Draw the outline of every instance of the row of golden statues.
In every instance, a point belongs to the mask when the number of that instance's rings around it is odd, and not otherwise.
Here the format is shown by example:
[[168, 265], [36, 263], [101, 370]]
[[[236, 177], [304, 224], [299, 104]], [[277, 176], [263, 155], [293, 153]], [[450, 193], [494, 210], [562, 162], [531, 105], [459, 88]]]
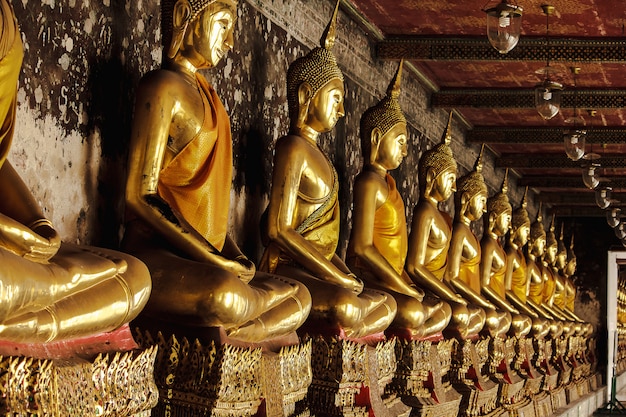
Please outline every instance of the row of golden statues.
[[[546, 233], [540, 207], [536, 221], [531, 224], [524, 200], [514, 211], [508, 199], [506, 173], [500, 191], [490, 197], [482, 175], [482, 150], [473, 171], [457, 180], [457, 165], [452, 153], [450, 121], [441, 142], [422, 154], [418, 168], [420, 195], [408, 233], [404, 203], [389, 172], [397, 168], [408, 153], [407, 122], [399, 103], [402, 68], [401, 62], [384, 98], [361, 115], [360, 132], [364, 166], [354, 182], [353, 223], [345, 262], [336, 253], [339, 237], [338, 174], [317, 142], [319, 135], [331, 131], [344, 113], [344, 78], [332, 50], [335, 39], [337, 6], [318, 46], [288, 66], [287, 92], [290, 123], [288, 134], [276, 140], [271, 191], [261, 230], [266, 247], [258, 267], [242, 253], [227, 232], [233, 161], [230, 119], [217, 94], [200, 72], [214, 67], [234, 45], [236, 0], [163, 0], [165, 54], [162, 68], [144, 75], [137, 89], [126, 188], [126, 227], [121, 252], [63, 243], [6, 158], [14, 127], [18, 75], [22, 56], [21, 38], [10, 5], [2, 0], [1, 73], [5, 91], [0, 100], [3, 122], [0, 140], [0, 187], [8, 197], [0, 200], [0, 248], [3, 300], [0, 339], [18, 343], [47, 343], [113, 331], [137, 318], [151, 330], [176, 329], [179, 335], [203, 333], [203, 329], [220, 328], [229, 342], [259, 344], [274, 340], [282, 346], [301, 343], [294, 335], [311, 335], [370, 346], [396, 339], [424, 345], [450, 339], [469, 344], [483, 340], [552, 340], [587, 339], [594, 330], [574, 313], [575, 288], [572, 279], [577, 264], [571, 243], [569, 255], [562, 239], [556, 240], [554, 220]], [[451, 219], [437, 206], [454, 195], [456, 215]], [[470, 224], [483, 218], [485, 226], [480, 242]]]

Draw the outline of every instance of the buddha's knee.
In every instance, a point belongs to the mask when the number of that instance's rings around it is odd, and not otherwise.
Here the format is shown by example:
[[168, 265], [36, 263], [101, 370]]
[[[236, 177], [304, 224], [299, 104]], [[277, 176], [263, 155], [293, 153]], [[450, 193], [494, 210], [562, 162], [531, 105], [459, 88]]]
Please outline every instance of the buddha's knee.
[[122, 284], [128, 291], [130, 306], [131, 311], [138, 313], [142, 310], [149, 298], [152, 286], [152, 283], [149, 271], [146, 265], [138, 259], [128, 255], [125, 259], [127, 266], [126, 271], [118, 275], [118, 278]]
[[340, 289], [330, 302], [334, 304], [334, 308], [338, 320], [341, 325], [345, 327], [353, 327], [357, 324], [365, 319], [365, 307], [357, 295], [352, 291]]
[[425, 306], [421, 302], [414, 298], [410, 297], [407, 297], [398, 303], [398, 310], [396, 318], [396, 322], [401, 325], [416, 329], [423, 326], [427, 318], [427, 312]]
[[471, 318], [470, 317], [470, 312], [467, 306], [459, 303], [453, 303], [451, 307], [452, 307], [452, 317], [450, 323], [456, 328], [460, 329], [464, 329], [468, 327], [470, 323]]

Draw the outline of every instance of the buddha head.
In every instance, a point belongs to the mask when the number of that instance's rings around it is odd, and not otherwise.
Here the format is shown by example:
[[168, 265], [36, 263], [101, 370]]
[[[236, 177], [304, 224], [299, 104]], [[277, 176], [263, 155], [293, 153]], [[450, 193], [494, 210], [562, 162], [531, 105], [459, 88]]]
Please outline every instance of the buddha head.
[[184, 58], [196, 69], [205, 68], [211, 68], [217, 65], [221, 59], [234, 45], [233, 32], [236, 19], [237, 0], [162, 0], [162, 28], [164, 45], [168, 59], [173, 59], [178, 56]]
[[559, 270], [563, 270], [567, 263], [567, 249], [563, 241], [564, 237], [564, 223], [561, 223], [561, 229], [560, 234], [558, 242], [558, 247], [556, 256], [555, 265]]
[[512, 214], [510, 236], [510, 240], [515, 243], [520, 247], [524, 246], [528, 241], [530, 229], [530, 224], [531, 224], [527, 209], [527, 196], [528, 188], [527, 186], [520, 205]]
[[572, 235], [570, 244], [569, 248], [567, 252], [567, 261], [564, 272], [568, 276], [572, 276], [576, 273], [577, 263], [576, 256], [574, 252], [574, 236]]
[[508, 169], [506, 169], [500, 192], [487, 199], [487, 210], [488, 216], [486, 221], [487, 223], [487, 230], [491, 230], [497, 236], [504, 236], [508, 231], [511, 224], [512, 208], [507, 195], [508, 189]]
[[536, 256], [542, 256], [545, 252], [547, 237], [543, 224], [542, 209], [542, 205], [540, 203], [535, 222], [534, 221], [530, 227], [529, 249], [532, 254]]
[[401, 76], [403, 62], [401, 61], [396, 72], [387, 89], [385, 97], [379, 102], [365, 111], [360, 122], [360, 133], [362, 149], [365, 161], [371, 165], [377, 164], [386, 170], [391, 170], [397, 168], [407, 154], [407, 137], [406, 120], [398, 101], [400, 92]]
[[455, 160], [451, 149], [449, 145], [451, 141], [451, 130], [452, 112], [450, 112], [448, 123], [440, 143], [423, 153], [419, 160], [418, 167], [418, 178], [421, 196], [427, 199], [431, 199], [435, 202], [442, 202], [447, 200], [456, 190], [456, 186], [457, 164]]
[[554, 233], [555, 229], [555, 215], [553, 215], [552, 218], [548, 233], [546, 235], [546, 247], [545, 249], [544, 258], [548, 265], [552, 265], [555, 263], [558, 250], [558, 242]]
[[455, 201], [456, 213], [461, 214], [468, 218], [471, 222], [480, 219], [486, 211], [486, 204], [488, 191], [482, 173], [482, 157], [484, 149], [484, 144], [475, 163], [474, 170], [463, 176], [457, 180], [457, 190], [455, 194]]
[[314, 48], [306, 55], [294, 61], [289, 67], [287, 74], [287, 95], [290, 118], [292, 128], [301, 129], [307, 127], [318, 133], [322, 133], [330, 131], [344, 114], [343, 100], [345, 95], [344, 88], [344, 78], [332, 50], [335, 41], [336, 31], [336, 21], [339, 3], [338, 1], [334, 10], [332, 18], [322, 36], [319, 47]]

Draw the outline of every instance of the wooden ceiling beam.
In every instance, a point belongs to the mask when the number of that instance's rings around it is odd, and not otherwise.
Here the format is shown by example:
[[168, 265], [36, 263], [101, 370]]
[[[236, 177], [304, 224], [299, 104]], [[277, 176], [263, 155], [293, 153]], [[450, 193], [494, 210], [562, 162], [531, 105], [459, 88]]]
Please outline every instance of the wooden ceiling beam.
[[550, 48], [546, 49], [546, 42], [544, 37], [521, 37], [516, 47], [506, 54], [499, 54], [489, 43], [486, 36], [450, 37], [418, 36], [403, 36], [401, 37], [389, 37], [376, 43], [376, 53], [379, 58], [390, 60], [401, 60], [474, 61], [545, 61], [549, 58], [552, 62], [583, 63], [626, 63], [626, 39], [622, 37], [615, 38], [579, 39], [556, 37], [550, 37]]
[[[467, 143], [506, 144], [559, 144], [563, 143], [563, 133], [570, 127], [482, 127], [478, 126], [468, 131], [466, 135]], [[623, 144], [626, 140], [626, 128], [620, 127], [604, 127], [592, 128], [586, 127], [587, 133], [586, 142], [596, 144]]]
[[[534, 92], [533, 88], [521, 89], [490, 89], [457, 88], [453, 89], [442, 89], [431, 94], [431, 106], [442, 108], [511, 108], [524, 108], [529, 109], [535, 107], [534, 98]], [[620, 109], [626, 107], [626, 89], [567, 89], [562, 92], [561, 101], [561, 108]]]
[[[582, 176], [556, 176], [532, 175], [519, 177], [516, 184], [520, 187], [524, 187], [527, 186], [533, 188], [544, 190], [555, 189], [563, 190], [564, 189], [580, 189], [582, 193], [592, 191], [586, 188], [582, 180]], [[615, 190], [626, 189], [626, 180], [622, 177], [607, 177], [603, 175], [602, 177], [606, 178], [609, 180], [606, 185], [610, 186]]]
[[[496, 167], [500, 168], [547, 169], [553, 168], [557, 169], [578, 168], [589, 162], [585, 160], [573, 161], [563, 154], [548, 154], [525, 153], [521, 154], [504, 154], [496, 159]], [[602, 168], [622, 168], [626, 167], [626, 155], [602, 155], [601, 159], [597, 160]]]

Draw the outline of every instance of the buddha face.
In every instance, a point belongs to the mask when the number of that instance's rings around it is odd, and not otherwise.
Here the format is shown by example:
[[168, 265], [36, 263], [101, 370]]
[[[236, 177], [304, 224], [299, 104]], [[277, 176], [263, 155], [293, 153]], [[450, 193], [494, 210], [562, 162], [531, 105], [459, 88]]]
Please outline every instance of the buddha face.
[[445, 170], [435, 177], [433, 183], [431, 192], [431, 196], [435, 198], [438, 202], [442, 202], [447, 200], [456, 190], [456, 175], [457, 177], [456, 169], [450, 168]]
[[333, 129], [338, 120], [345, 115], [343, 103], [344, 97], [344, 86], [342, 81], [338, 79], [333, 79], [326, 84], [316, 92], [310, 100], [308, 111], [306, 118], [305, 124], [320, 133], [328, 132]]
[[234, 42], [233, 34], [236, 17], [236, 3], [230, 0], [224, 0], [205, 8], [197, 17], [190, 26], [192, 31], [191, 39], [192, 45], [192, 51], [190, 59], [197, 68], [211, 68], [217, 65], [222, 58], [227, 52], [233, 48]]
[[406, 124], [402, 123], [398, 123], [381, 138], [380, 141], [375, 161], [387, 170], [392, 170], [397, 168], [401, 163], [403, 159], [407, 154], [407, 137]]
[[545, 259], [551, 266], [556, 261], [556, 257], [558, 250], [558, 246], [555, 244], [552, 245], [546, 248], [545, 253]]
[[542, 236], [538, 238], [533, 242], [533, 247], [532, 251], [535, 256], [541, 256], [545, 253], [546, 238]]
[[575, 274], [577, 266], [577, 263], [576, 258], [573, 258], [569, 260], [566, 265], [565, 272], [566, 275], [571, 276]]
[[558, 252], [556, 258], [556, 264], [557, 268], [562, 269], [566, 266], [567, 262], [567, 253], [564, 249], [563, 251]]
[[523, 246], [528, 242], [530, 230], [530, 225], [528, 224], [523, 224], [515, 231], [514, 240], [520, 247]]
[[504, 236], [508, 231], [510, 227], [512, 214], [512, 210], [505, 210], [496, 217], [494, 224], [494, 233], [499, 236]]
[[470, 199], [468, 203], [467, 213], [467, 217], [472, 221], [480, 219], [486, 211], [486, 203], [487, 197], [486, 193], [479, 192]]

